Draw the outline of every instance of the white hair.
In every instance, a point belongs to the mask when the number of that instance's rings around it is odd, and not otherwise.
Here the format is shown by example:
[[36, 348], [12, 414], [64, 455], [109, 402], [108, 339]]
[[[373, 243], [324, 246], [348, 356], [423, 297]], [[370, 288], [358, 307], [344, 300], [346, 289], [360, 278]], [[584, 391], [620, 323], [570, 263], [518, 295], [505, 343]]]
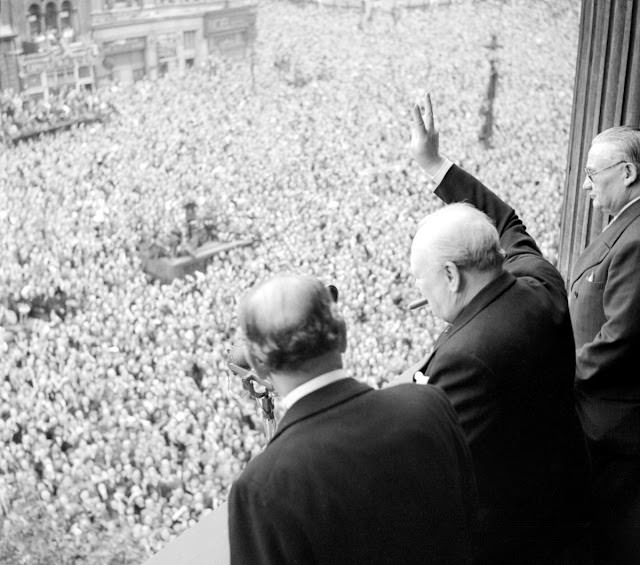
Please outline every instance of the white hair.
[[600, 143], [605, 143], [611, 145], [624, 156], [624, 158], [633, 163], [640, 168], [640, 129], [635, 127], [627, 126], [616, 126], [607, 129], [598, 134], [592, 141], [592, 145]]
[[411, 254], [412, 268], [419, 268], [428, 261], [432, 264], [443, 264], [449, 260], [462, 269], [471, 269], [481, 271], [492, 271], [502, 266], [504, 259], [504, 253], [500, 246], [499, 235], [493, 221], [484, 213], [468, 203], [454, 203], [446, 206], [427, 216], [419, 223], [417, 232], [413, 240]]

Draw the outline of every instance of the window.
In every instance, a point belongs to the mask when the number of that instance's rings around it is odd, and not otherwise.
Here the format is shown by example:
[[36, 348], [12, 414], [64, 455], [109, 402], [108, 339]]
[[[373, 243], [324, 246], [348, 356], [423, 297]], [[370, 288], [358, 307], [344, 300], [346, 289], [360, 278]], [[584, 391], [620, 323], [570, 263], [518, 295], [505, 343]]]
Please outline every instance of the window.
[[62, 30], [72, 27], [72, 6], [70, 1], [66, 0], [62, 2], [60, 16], [60, 26]]
[[38, 88], [42, 86], [42, 75], [39, 73], [31, 73], [26, 76], [24, 84], [27, 89]]
[[185, 50], [194, 50], [196, 45], [196, 30], [190, 31], [184, 31], [184, 46]]
[[58, 12], [56, 4], [54, 2], [50, 2], [46, 4], [45, 13], [45, 30], [58, 30]]
[[28, 14], [28, 18], [30, 34], [32, 39], [42, 34], [41, 21], [41, 15], [40, 6], [37, 4], [33, 4], [29, 7]]
[[105, 10], [124, 9], [124, 8], [141, 7], [143, 6], [142, 0], [103, 0], [103, 6]]

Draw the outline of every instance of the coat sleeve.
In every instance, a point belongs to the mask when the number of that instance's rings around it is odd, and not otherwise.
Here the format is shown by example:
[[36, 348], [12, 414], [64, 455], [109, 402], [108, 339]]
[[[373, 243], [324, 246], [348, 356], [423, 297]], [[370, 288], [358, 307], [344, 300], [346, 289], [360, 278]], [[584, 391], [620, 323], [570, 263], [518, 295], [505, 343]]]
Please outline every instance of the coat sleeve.
[[516, 276], [530, 276], [545, 282], [551, 282], [555, 287], [564, 289], [564, 283], [560, 274], [549, 262], [544, 259], [535, 241], [528, 233], [524, 225], [513, 208], [506, 203], [473, 176], [454, 164], [447, 173], [436, 191], [436, 195], [442, 199], [447, 204], [455, 202], [468, 202], [485, 213], [494, 221], [500, 237], [500, 243], [506, 255], [505, 267]]
[[262, 486], [242, 478], [232, 486], [229, 498], [229, 532], [231, 565], [280, 565], [284, 564], [297, 565], [313, 564], [314, 560], [304, 531], [292, 516], [292, 512], [288, 512], [286, 507], [287, 501], [272, 500], [264, 491]]

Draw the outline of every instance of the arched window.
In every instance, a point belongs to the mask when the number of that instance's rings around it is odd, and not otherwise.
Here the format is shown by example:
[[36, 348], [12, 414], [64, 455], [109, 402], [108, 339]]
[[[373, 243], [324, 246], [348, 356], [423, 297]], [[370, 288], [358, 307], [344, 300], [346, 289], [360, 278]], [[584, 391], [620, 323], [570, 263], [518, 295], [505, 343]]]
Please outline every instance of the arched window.
[[53, 2], [48, 2], [45, 9], [45, 30], [58, 30], [58, 12], [56, 4]]
[[65, 0], [61, 5], [60, 20], [60, 28], [63, 30], [70, 28], [72, 28], [72, 5], [69, 0]]
[[28, 19], [29, 25], [30, 35], [32, 39], [42, 34], [41, 19], [41, 15], [40, 6], [37, 4], [33, 4], [29, 7], [28, 14]]

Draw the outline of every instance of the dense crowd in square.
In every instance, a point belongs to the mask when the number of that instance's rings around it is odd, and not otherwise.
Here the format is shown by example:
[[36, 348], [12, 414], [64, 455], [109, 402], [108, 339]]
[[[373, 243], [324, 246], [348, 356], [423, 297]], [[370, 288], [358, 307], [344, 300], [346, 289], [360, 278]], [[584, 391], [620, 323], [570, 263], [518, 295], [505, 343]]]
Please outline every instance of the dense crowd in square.
[[[409, 245], [419, 219], [435, 205], [422, 194], [430, 187], [409, 156], [407, 134], [411, 103], [428, 87], [445, 125], [443, 153], [480, 177], [517, 209], [547, 257], [556, 260], [578, 30], [578, 11], [568, 3], [471, 2], [391, 15], [379, 12], [363, 27], [357, 12], [282, 3], [260, 4], [254, 61], [212, 62], [183, 76], [107, 87], [63, 109], [36, 110], [13, 93], [0, 96], [4, 133], [11, 135], [99, 106], [111, 118], [0, 149], [0, 503], [11, 520], [13, 501], [34, 493], [70, 537], [96, 540], [115, 529], [124, 531], [149, 555], [225, 500], [234, 477], [265, 443], [261, 416], [225, 363], [228, 350], [237, 339], [235, 311], [238, 298], [255, 282], [281, 270], [312, 274], [337, 286], [350, 333], [346, 361], [350, 373], [378, 387], [426, 352], [440, 328], [429, 314], [405, 308], [418, 296], [408, 270]], [[220, 240], [254, 236], [255, 244], [215, 256], [205, 272], [162, 285], [141, 270], [140, 249], [183, 228], [183, 208], [190, 200], [216, 220]], [[477, 141], [492, 57], [499, 72], [492, 143], [489, 149]], [[493, 34], [498, 37], [498, 49], [488, 49]]]
[[0, 91], [0, 145], [11, 145], [25, 138], [42, 133], [48, 133], [61, 128], [102, 119], [113, 110], [100, 98], [102, 93], [66, 88], [58, 93], [51, 93], [45, 98], [37, 99], [22, 95], [11, 90]]

